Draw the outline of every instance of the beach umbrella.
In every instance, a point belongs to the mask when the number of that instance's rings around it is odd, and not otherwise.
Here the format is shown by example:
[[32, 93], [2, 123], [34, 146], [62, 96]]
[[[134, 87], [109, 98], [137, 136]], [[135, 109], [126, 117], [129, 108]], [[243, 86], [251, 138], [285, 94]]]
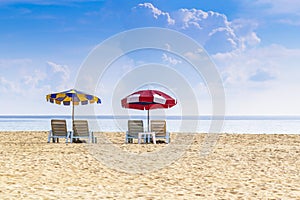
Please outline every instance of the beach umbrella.
[[85, 105], [89, 103], [91, 104], [94, 103], [100, 104], [101, 102], [100, 98], [97, 97], [93, 95], [87, 94], [83, 92], [79, 91], [75, 89], [71, 89], [69, 90], [57, 93], [54, 93], [46, 95], [46, 100], [52, 103], [55, 103], [61, 105], [61, 104], [67, 106], [72, 106], [72, 123], [73, 125], [74, 117], [74, 106], [77, 105]]
[[156, 90], [140, 90], [129, 95], [121, 100], [122, 107], [125, 108], [135, 109], [142, 110], [147, 110], [148, 112], [147, 122], [148, 126], [148, 132], [149, 130], [149, 110], [156, 109], [170, 108], [176, 105], [176, 99], [175, 99], [168, 95], [160, 91]]

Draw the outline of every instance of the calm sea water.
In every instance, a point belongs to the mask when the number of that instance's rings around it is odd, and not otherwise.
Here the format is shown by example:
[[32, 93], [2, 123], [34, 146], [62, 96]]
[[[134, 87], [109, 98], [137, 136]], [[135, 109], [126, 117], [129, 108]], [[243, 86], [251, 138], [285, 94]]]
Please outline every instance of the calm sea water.
[[[289, 117], [285, 116], [228, 116], [224, 118], [222, 130], [221, 128], [220, 133], [248, 133], [271, 134], [275, 133], [278, 134], [300, 134], [300, 116]], [[68, 129], [71, 130], [71, 116], [0, 116], [0, 131], [19, 131], [23, 130], [42, 131], [46, 131], [50, 130], [50, 119], [67, 119]], [[194, 132], [205, 133], [209, 132], [212, 122], [209, 116], [193, 117], [168, 116], [164, 119], [167, 121], [167, 129], [171, 132]], [[94, 131], [107, 131], [116, 132], [120, 131], [123, 132], [127, 130], [127, 125], [128, 117], [124, 117], [120, 116], [116, 117], [112, 116], [99, 116], [95, 117], [78, 117], [75, 119], [88, 119], [89, 123], [90, 129]], [[145, 131], [147, 128], [147, 120], [145, 116], [131, 116], [130, 119], [143, 119], [144, 121]], [[158, 117], [152, 117], [152, 119], [161, 119]]]

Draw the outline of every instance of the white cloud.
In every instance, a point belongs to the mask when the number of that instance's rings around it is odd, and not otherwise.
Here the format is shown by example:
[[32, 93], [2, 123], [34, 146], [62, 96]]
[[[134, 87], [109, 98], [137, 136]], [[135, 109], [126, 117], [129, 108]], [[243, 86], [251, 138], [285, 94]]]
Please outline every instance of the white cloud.
[[211, 11], [206, 12], [202, 10], [198, 10], [194, 8], [192, 9], [180, 9], [176, 12], [174, 14], [176, 20], [177, 26], [178, 24], [180, 28], [185, 29], [193, 27], [195, 27], [199, 29], [204, 29], [210, 27], [226, 27], [231, 24], [227, 21], [227, 17], [223, 14]]
[[71, 75], [71, 71], [69, 67], [70, 66], [58, 64], [50, 61], [45, 62], [50, 70], [49, 74], [47, 74], [47, 79], [51, 85], [52, 91], [58, 91], [70, 89], [72, 87], [73, 87], [75, 79], [70, 79]]
[[167, 55], [168, 54], [163, 53], [162, 58], [163, 61], [168, 63], [172, 65], [176, 65], [182, 63], [182, 61]]
[[[6, 60], [2, 59], [0, 62], [1, 75], [0, 80], [1, 84], [0, 89], [3, 92], [9, 93], [17, 95], [26, 96], [35, 96], [43, 88], [56, 88], [61, 85], [63, 86], [70, 85], [70, 71], [67, 65], [59, 65], [52, 62], [47, 62], [47, 64], [50, 68], [50, 71], [42, 67], [37, 68], [31, 59], [16, 59]], [[30, 94], [28, 93], [33, 92]]]
[[253, 49], [242, 52], [240, 51], [214, 55], [212, 58], [219, 68], [223, 81], [226, 93], [228, 114], [279, 114], [283, 115], [288, 114], [299, 114], [300, 110], [297, 102], [300, 98], [300, 94], [296, 91], [299, 84], [299, 79], [298, 74], [300, 74], [299, 64], [300, 50], [298, 49], [289, 49], [276, 45], [272, 45], [267, 47], [257, 49]]
[[174, 19], [172, 19], [169, 13], [161, 11], [160, 9], [156, 8], [153, 4], [149, 3], [144, 3], [142, 4], [138, 4], [138, 6], [134, 8], [137, 8], [135, 9], [141, 8], [145, 8], [151, 10], [151, 14], [152, 13], [154, 18], [156, 19], [161, 18], [165, 18], [168, 24], [169, 25], [173, 25], [175, 23]]
[[61, 75], [62, 80], [67, 81], [69, 80], [70, 76], [70, 70], [68, 66], [67, 65], [63, 65], [57, 64], [53, 62], [48, 61], [47, 64], [49, 66], [50, 66], [54, 73], [60, 73]]
[[[245, 52], [239, 51], [222, 54], [218, 54], [211, 57], [218, 66], [221, 72], [225, 86], [229, 88], [234, 88], [245, 89], [245, 86], [249, 88], [253, 87], [257, 84], [261, 87], [263, 86], [261, 82], [257, 83], [259, 75], [261, 79], [264, 75], [264, 82], [273, 81], [278, 76], [278, 72], [281, 68], [278, 62], [274, 61], [272, 52], [277, 51], [269, 47], [268, 50], [264, 49], [255, 49], [244, 51]], [[284, 53], [283, 51], [281, 57]]]
[[[1, 109], [0, 114], [33, 114], [49, 113], [56, 109], [56, 107], [50, 106], [48, 111], [44, 111], [46, 102], [45, 95], [52, 92], [69, 89], [70, 84], [70, 70], [68, 66], [64, 65], [59, 65], [53, 62], [47, 62], [47, 67], [34, 62], [30, 59], [12, 59], [2, 60], [0, 62], [0, 68], [1, 72], [0, 79], [0, 92], [7, 97], [0, 99], [0, 104], [7, 105], [5, 108]], [[57, 113], [65, 112], [61, 107]], [[20, 104], [20, 100], [25, 103]]]
[[205, 20], [208, 17], [208, 13], [201, 10], [191, 9], [192, 10], [184, 9], [180, 9], [178, 12], [178, 22], [183, 24], [181, 26], [182, 29], [186, 29], [191, 27], [195, 27], [199, 29], [200, 29], [204, 28], [199, 24], [199, 21]]
[[201, 10], [193, 9], [181, 9], [173, 15], [175, 15], [177, 30], [182, 31], [187, 34], [191, 36], [203, 45], [210, 53], [225, 52], [236, 50], [238, 49], [243, 50], [248, 47], [252, 47], [258, 45], [260, 42], [260, 40], [254, 31], [257, 26], [256, 23], [249, 20], [237, 20], [232, 22], [227, 19], [226, 15], [216, 12], [210, 11], [206, 12]]
[[261, 40], [257, 35], [255, 32], [258, 26], [258, 23], [255, 21], [247, 19], [248, 20], [242, 19], [236, 19], [238, 20], [233, 20], [231, 23], [231, 25], [236, 35], [238, 35], [241, 42], [240, 43], [240, 49], [244, 49], [248, 47], [250, 47], [257, 46], [261, 41]]
[[255, 32], [258, 24], [250, 20], [243, 20], [229, 21], [226, 15], [212, 11], [205, 11], [193, 8], [191, 9], [187, 9], [183, 8], [171, 13], [161, 10], [150, 3], [139, 4], [139, 5], [133, 9], [133, 13], [138, 14], [135, 17], [136, 26], [142, 25], [145, 26], [157, 26], [170, 28], [181, 32], [193, 38], [211, 54], [222, 52], [228, 52], [236, 50], [243, 50], [257, 46], [260, 42], [260, 39]]

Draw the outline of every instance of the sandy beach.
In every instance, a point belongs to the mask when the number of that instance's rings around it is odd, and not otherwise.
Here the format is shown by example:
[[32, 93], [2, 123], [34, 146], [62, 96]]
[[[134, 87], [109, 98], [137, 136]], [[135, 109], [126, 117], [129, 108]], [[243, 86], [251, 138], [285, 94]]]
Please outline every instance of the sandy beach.
[[[212, 151], [206, 156], [201, 156], [199, 152], [205, 138], [206, 134], [197, 134], [193, 139], [191, 144], [178, 159], [158, 170], [151, 170], [141, 173], [135, 173], [134, 169], [130, 171], [124, 171], [113, 168], [96, 158], [89, 150], [86, 144], [65, 144], [63, 139], [58, 143], [47, 143], [47, 132], [21, 132], [0, 132], [0, 199], [290, 199], [300, 199], [300, 135], [286, 135], [230, 134], [224, 134], [220, 135]], [[123, 152], [127, 152], [134, 156], [144, 155], [153, 152], [164, 152], [168, 144], [124, 144], [124, 133], [102, 133], [97, 135], [98, 143], [93, 147], [109, 145], [102, 143], [100, 138], [104, 135], [111, 140], [113, 146]], [[121, 163], [109, 163], [113, 166], [117, 166]], [[173, 133], [171, 143], [175, 141]]]

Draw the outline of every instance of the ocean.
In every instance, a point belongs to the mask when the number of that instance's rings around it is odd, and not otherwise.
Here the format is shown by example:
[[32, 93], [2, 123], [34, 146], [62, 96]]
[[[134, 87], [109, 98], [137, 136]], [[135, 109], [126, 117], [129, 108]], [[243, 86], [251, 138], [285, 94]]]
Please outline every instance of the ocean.
[[[300, 116], [226, 116], [223, 122], [223, 125], [219, 133], [234, 133], [257, 134], [300, 134]], [[50, 124], [50, 119], [67, 119], [68, 129], [71, 130], [71, 116], [58, 116], [52, 115], [47, 116], [43, 115], [44, 116], [0, 116], [0, 131], [47, 131], [51, 129]], [[150, 119], [159, 119], [164, 118], [167, 122], [167, 130], [171, 132], [185, 132], [204, 133], [208, 133], [210, 129], [212, 121], [210, 116], [189, 117], [171, 116], [157, 117], [159, 116], [154, 116]], [[127, 127], [128, 116], [109, 116], [86, 117], [77, 117], [74, 119], [87, 119], [89, 122], [89, 128], [93, 131], [126, 132]], [[144, 128], [147, 129], [147, 118], [144, 116], [130, 116], [130, 119], [142, 119], [144, 122]]]

